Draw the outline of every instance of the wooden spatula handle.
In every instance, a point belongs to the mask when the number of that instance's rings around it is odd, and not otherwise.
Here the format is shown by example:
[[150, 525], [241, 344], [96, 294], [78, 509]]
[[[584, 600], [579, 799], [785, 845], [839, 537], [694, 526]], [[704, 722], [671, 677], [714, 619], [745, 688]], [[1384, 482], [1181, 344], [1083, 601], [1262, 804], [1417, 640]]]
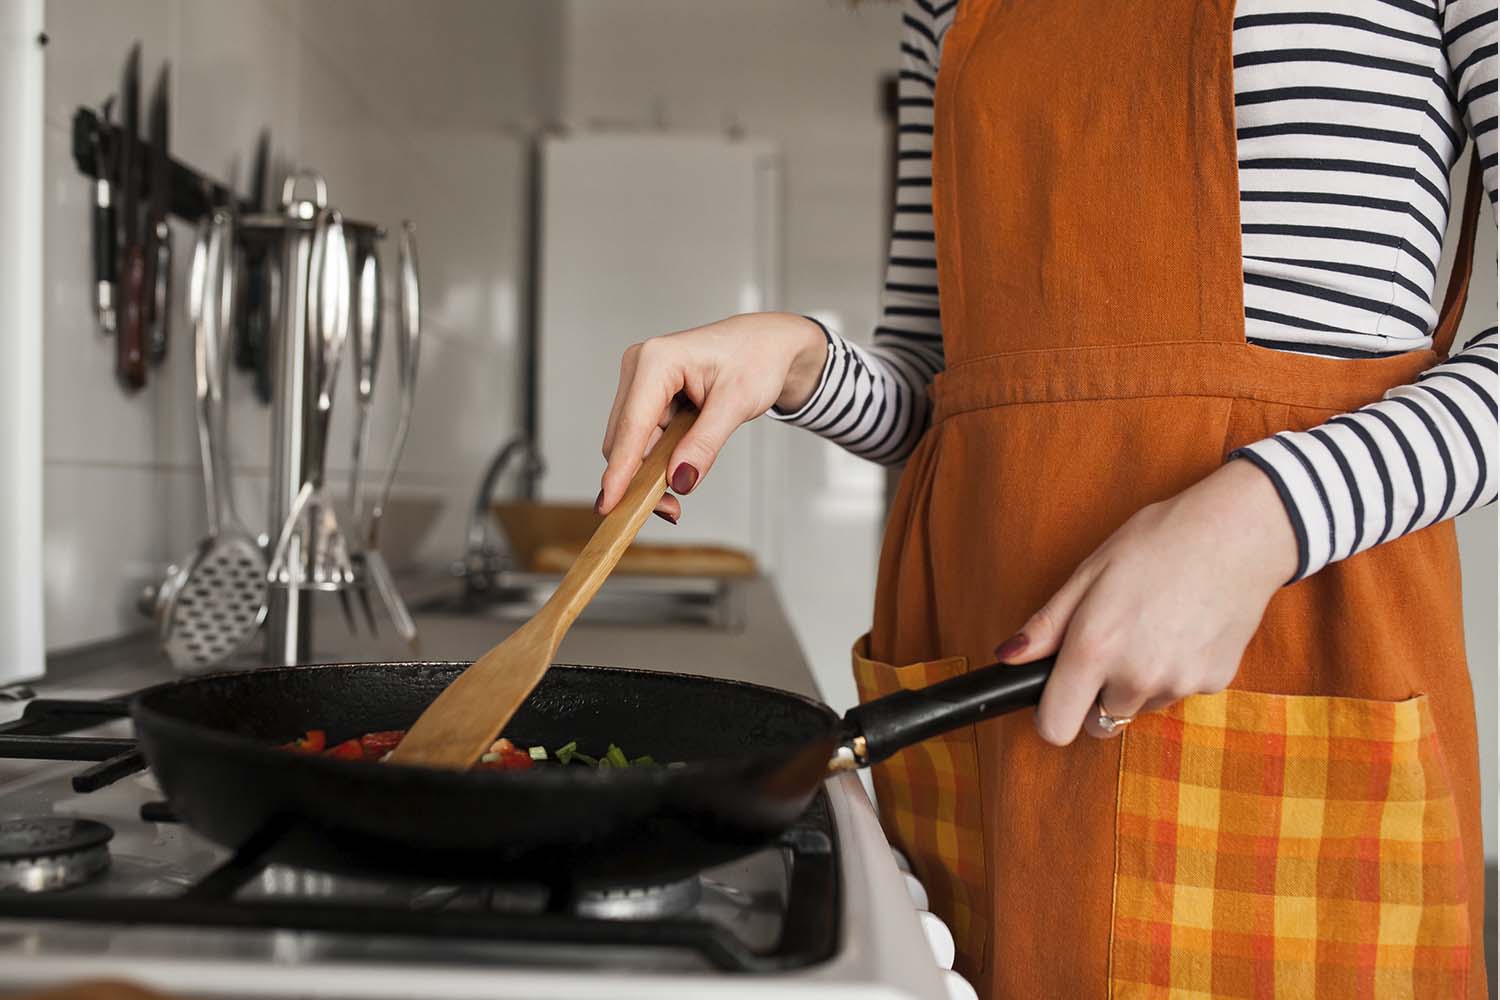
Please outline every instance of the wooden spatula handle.
[[618, 506], [602, 521], [546, 604], [526, 623], [476, 661], [431, 703], [390, 756], [394, 763], [456, 768], [468, 767], [477, 760], [543, 678], [567, 630], [607, 578], [666, 489], [669, 457], [697, 416], [696, 410], [687, 409], [675, 415], [637, 472]]
[[558, 631], [566, 631], [602, 585], [666, 491], [668, 484], [668, 465], [673, 451], [696, 419], [697, 410], [685, 405], [671, 420], [631, 481], [622, 499], [606, 516], [584, 547], [541, 613], [553, 613]]

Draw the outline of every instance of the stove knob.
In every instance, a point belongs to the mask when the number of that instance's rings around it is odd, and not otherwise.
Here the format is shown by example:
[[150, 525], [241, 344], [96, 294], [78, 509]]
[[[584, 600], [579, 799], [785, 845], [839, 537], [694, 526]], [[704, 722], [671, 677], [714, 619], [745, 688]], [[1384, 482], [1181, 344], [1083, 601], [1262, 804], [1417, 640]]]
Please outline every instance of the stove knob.
[[928, 894], [921, 882], [914, 876], [910, 874], [903, 874], [904, 879], [908, 893], [915, 908], [922, 911], [930, 909]]
[[940, 918], [927, 911], [917, 911], [921, 925], [937, 964], [944, 969], [951, 969], [955, 958], [955, 943], [950, 930]]
[[892, 847], [891, 851], [897, 866], [900, 870], [906, 873], [911, 873], [912, 868], [908, 859], [899, 849]]
[[945, 973], [944, 977], [947, 997], [951, 1000], [978, 1000], [978, 996], [973, 986], [956, 972], [950, 970]]

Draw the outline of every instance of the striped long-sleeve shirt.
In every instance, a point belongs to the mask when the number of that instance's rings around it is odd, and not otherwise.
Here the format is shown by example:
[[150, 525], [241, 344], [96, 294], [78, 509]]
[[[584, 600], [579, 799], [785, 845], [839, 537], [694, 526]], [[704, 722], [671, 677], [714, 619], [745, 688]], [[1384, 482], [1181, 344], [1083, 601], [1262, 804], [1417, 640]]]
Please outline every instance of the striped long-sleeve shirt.
[[[1451, 196], [1448, 177], [1469, 136], [1475, 140], [1492, 213], [1496, 202], [1497, 30], [1495, 0], [1239, 0], [1233, 32], [1246, 338], [1261, 347], [1350, 358], [1386, 355], [1428, 348], [1438, 312], [1433, 298]], [[1235, 453], [1258, 464], [1276, 483], [1299, 539], [1299, 579], [1338, 559], [1495, 499], [1499, 341], [1491, 327], [1411, 385], [1394, 388], [1381, 400], [1305, 432], [1279, 434]], [[933, 106], [942, 39], [961, 0], [908, 0], [901, 51], [897, 198], [881, 321], [869, 348], [830, 333], [827, 362], [816, 392], [798, 411], [772, 416], [806, 427], [866, 458], [893, 465], [905, 459], [931, 419], [925, 387], [944, 366], [930, 194]]]

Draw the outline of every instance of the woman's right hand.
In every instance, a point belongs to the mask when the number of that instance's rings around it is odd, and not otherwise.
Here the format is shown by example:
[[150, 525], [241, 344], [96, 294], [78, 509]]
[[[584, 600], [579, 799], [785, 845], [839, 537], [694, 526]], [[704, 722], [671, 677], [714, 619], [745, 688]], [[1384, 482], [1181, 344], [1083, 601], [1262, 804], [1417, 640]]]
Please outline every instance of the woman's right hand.
[[[802, 407], [815, 390], [826, 360], [827, 341], [820, 327], [807, 318], [789, 313], [754, 313], [735, 316], [696, 328], [653, 338], [629, 347], [622, 358], [619, 386], [608, 421], [602, 449], [607, 462], [595, 510], [605, 514], [619, 502], [642, 460], [672, 415], [672, 403], [679, 393], [699, 408], [698, 419], [678, 445], [667, 466], [669, 485], [678, 496], [689, 494], [706, 475], [733, 430], [775, 406], [787, 411]], [[681, 512], [679, 500], [669, 492], [655, 510], [675, 524]]]

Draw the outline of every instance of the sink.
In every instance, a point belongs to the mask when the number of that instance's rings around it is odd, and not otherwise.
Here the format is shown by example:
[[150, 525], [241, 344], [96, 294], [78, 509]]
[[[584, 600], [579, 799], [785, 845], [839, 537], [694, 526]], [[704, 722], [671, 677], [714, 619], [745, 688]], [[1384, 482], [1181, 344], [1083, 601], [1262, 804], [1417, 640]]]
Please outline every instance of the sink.
[[[645, 627], [692, 626], [732, 632], [744, 628], [743, 578], [630, 575], [611, 577], [579, 616], [579, 624], [636, 625]], [[532, 617], [555, 591], [560, 575], [503, 570], [481, 590], [456, 590], [453, 594], [437, 596], [413, 607], [416, 612], [486, 618], [507, 623], [521, 623]]]

